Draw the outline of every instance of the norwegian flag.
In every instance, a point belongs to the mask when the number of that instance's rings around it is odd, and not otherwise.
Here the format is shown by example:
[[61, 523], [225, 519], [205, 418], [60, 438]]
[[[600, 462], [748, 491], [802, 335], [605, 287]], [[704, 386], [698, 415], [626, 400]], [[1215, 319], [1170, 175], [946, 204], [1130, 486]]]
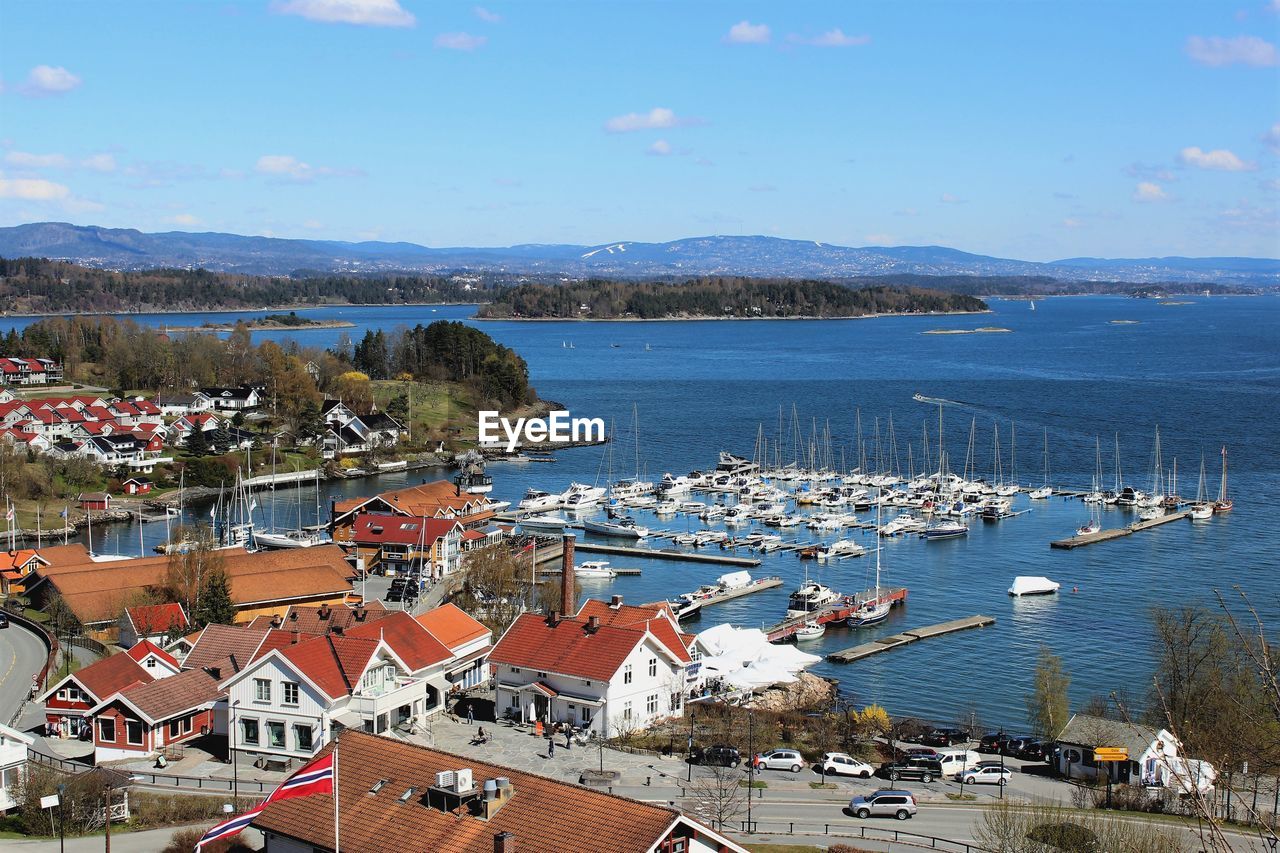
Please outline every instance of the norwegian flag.
[[271, 803], [288, 799], [322, 793], [332, 794], [334, 789], [334, 759], [332, 753], [317, 759], [304, 766], [278, 786], [263, 803], [251, 810], [213, 827], [202, 836], [195, 848], [196, 853], [202, 850], [205, 845], [220, 839], [232, 837], [248, 827]]

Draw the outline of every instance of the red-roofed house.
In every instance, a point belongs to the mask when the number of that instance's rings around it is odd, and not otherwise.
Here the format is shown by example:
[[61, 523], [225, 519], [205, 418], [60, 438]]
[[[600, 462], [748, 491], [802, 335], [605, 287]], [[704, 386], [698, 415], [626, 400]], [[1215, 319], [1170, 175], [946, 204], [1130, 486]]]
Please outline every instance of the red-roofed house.
[[170, 654], [162, 649], [150, 640], [143, 639], [127, 649], [125, 653], [137, 662], [155, 678], [160, 678], [178, 674], [181, 670], [179, 662]]
[[451, 518], [433, 518], [370, 513], [357, 516], [350, 532], [350, 552], [360, 561], [365, 571], [377, 573], [402, 573], [420, 568], [424, 576], [438, 578], [454, 569], [465, 529], [460, 522]]
[[233, 712], [231, 749], [289, 759], [306, 759], [329, 741], [332, 723], [381, 734], [393, 727], [409, 727], [440, 710], [448, 685], [443, 672], [453, 653], [405, 612], [394, 613], [320, 636], [295, 635], [296, 641], [260, 656], [223, 683]]
[[49, 688], [38, 700], [45, 705], [46, 723], [56, 728], [56, 733], [62, 737], [78, 736], [83, 726], [87, 726], [91, 718], [91, 709], [104, 699], [132, 685], [149, 683], [168, 673], [165, 669], [149, 671], [127, 654], [122, 653], [109, 656], [68, 675]]
[[35, 549], [21, 549], [13, 551], [0, 552], [0, 597], [23, 594], [26, 590], [26, 579], [41, 566], [48, 565], [48, 561], [41, 557]]
[[587, 601], [576, 616], [522, 614], [488, 654], [496, 679], [496, 713], [523, 721], [565, 722], [590, 729], [609, 737], [649, 726], [654, 720], [682, 714], [686, 668], [692, 659], [672, 616], [660, 606], [624, 609], [619, 596], [612, 602]]
[[120, 620], [119, 644], [126, 647], [131, 647], [140, 640], [146, 639], [159, 644], [170, 638], [185, 634], [189, 626], [189, 621], [181, 605], [177, 603], [165, 603], [154, 605], [144, 605], [126, 608]]
[[225, 696], [218, 683], [227, 673], [215, 667], [184, 671], [163, 680], [134, 685], [115, 692], [96, 704], [89, 712], [94, 718], [95, 762], [135, 758], [215, 731], [216, 708]]
[[446, 668], [446, 676], [451, 686], [451, 691], [468, 689], [480, 685], [489, 678], [488, 655], [492, 647], [492, 631], [452, 603], [445, 603], [416, 617], [416, 621], [451, 651], [453, 656]]

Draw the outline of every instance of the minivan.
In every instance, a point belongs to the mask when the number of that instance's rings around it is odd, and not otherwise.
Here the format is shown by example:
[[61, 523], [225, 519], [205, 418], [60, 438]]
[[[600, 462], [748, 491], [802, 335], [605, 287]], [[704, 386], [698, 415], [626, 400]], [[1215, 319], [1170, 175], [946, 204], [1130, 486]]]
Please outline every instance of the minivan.
[[971, 750], [959, 750], [945, 749], [940, 751], [938, 760], [942, 767], [944, 775], [953, 777], [968, 769], [975, 767], [981, 759], [978, 752]]

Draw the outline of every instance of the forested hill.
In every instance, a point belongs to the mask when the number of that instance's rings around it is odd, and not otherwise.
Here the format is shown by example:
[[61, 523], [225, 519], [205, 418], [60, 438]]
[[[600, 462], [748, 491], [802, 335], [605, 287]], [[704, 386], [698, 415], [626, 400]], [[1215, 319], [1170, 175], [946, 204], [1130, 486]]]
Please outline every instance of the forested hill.
[[967, 312], [988, 310], [986, 303], [976, 297], [915, 287], [876, 286], [857, 289], [825, 281], [760, 279], [719, 277], [692, 279], [680, 283], [626, 282], [595, 280], [559, 285], [523, 285], [496, 292], [492, 302], [481, 307], [477, 317], [493, 319], [647, 319], [850, 317], [880, 314]]
[[0, 259], [0, 302], [10, 314], [108, 313], [157, 310], [167, 311], [262, 308], [267, 307], [336, 304], [379, 304], [467, 302], [485, 298], [479, 283], [462, 282], [446, 276], [384, 274], [375, 276], [347, 276], [328, 274], [294, 277], [259, 276], [212, 272], [201, 269], [155, 269], [123, 272], [94, 269], [67, 262], [30, 258]]

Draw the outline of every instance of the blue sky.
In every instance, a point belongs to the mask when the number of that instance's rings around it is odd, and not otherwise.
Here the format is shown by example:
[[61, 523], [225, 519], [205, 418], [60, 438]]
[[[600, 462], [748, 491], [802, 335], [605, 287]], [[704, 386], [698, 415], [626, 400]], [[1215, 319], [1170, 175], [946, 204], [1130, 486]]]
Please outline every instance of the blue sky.
[[851, 245], [936, 244], [1033, 261], [1073, 256], [1244, 255], [1280, 257], [1280, 37], [1280, 0], [1228, 2], [586, 2], [427, 3], [416, 0], [264, 0], [80, 3], [6, 2], [0, 10], [6, 45], [0, 64], [0, 224], [50, 220], [154, 230], [205, 230], [308, 238], [406, 240], [435, 246], [559, 242], [657, 241], [707, 234], [767, 234]]

